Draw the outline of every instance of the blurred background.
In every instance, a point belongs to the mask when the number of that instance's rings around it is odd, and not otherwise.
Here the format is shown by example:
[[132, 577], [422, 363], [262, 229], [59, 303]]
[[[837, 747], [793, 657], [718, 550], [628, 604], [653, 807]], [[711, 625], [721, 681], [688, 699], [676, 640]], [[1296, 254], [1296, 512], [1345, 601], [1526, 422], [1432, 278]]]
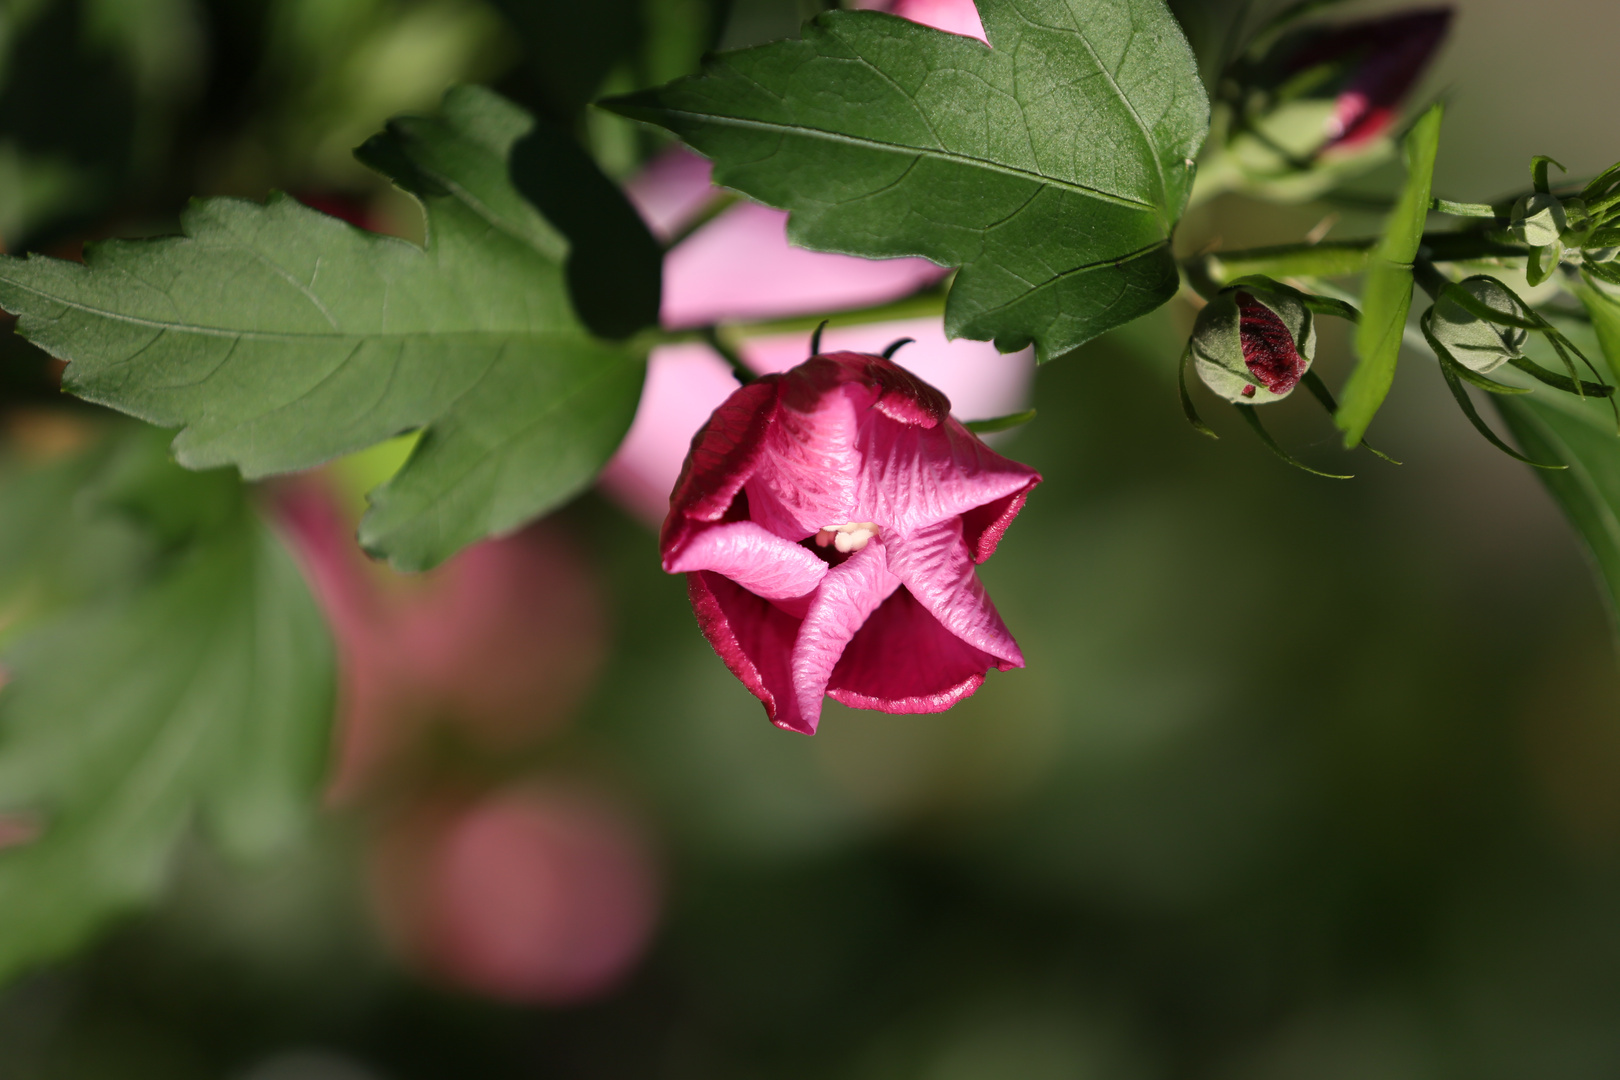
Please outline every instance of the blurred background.
[[[248, 869], [189, 845], [162, 907], [122, 923], [89, 952], [0, 990], [0, 1078], [328, 1080], [446, 1077], [852, 1077], [858, 1080], [1613, 1077], [1620, 1069], [1620, 692], [1613, 631], [1576, 540], [1534, 478], [1468, 430], [1431, 363], [1409, 356], [1374, 435], [1404, 466], [1356, 458], [1354, 483], [1331, 483], [1283, 467], [1230, 423], [1212, 444], [1188, 430], [1175, 403], [1174, 366], [1192, 311], [1179, 302], [1037, 373], [1038, 418], [999, 445], [1047, 477], [982, 575], [1030, 661], [943, 716], [890, 716], [831, 705], [814, 739], [778, 732], [707, 647], [644, 519], [595, 493], [513, 538], [478, 546], [424, 579], [393, 576], [344, 544], [363, 491], [399, 459], [389, 447], [276, 490], [338, 639], [343, 680], [326, 814], [304, 846]], [[357, 165], [348, 152], [396, 112], [430, 108], [451, 82], [486, 81], [583, 139], [609, 175], [627, 180], [662, 149], [654, 135], [585, 107], [590, 98], [693, 71], [703, 51], [789, 35], [816, 6], [800, 0], [6, 0], [0, 4], [0, 236], [7, 250], [72, 255], [87, 238], [171, 232], [190, 195], [262, 196], [274, 187], [371, 229], [420, 235], [415, 207]], [[1458, 0], [1451, 37], [1418, 94], [1451, 99], [1435, 191], [1474, 201], [1522, 187], [1533, 152], [1590, 175], [1620, 156], [1620, 69], [1609, 57], [1620, 20], [1611, 0]], [[100, 421], [56, 396], [52, 364], [8, 331], [0, 342], [7, 452], [47, 459]], [[1196, 209], [1177, 240], [1187, 251], [1295, 240], [1334, 212], [1333, 237], [1375, 229], [1377, 215], [1224, 196]], [[1328, 419], [1299, 402], [1279, 410], [1272, 429], [1307, 458], [1336, 461]], [[1185, 3], [1195, 46], [1220, 38], [1240, 4]], [[1328, 332], [1321, 362], [1331, 384], [1345, 375], [1347, 341]], [[1403, 6], [1342, 3], [1335, 18]]]

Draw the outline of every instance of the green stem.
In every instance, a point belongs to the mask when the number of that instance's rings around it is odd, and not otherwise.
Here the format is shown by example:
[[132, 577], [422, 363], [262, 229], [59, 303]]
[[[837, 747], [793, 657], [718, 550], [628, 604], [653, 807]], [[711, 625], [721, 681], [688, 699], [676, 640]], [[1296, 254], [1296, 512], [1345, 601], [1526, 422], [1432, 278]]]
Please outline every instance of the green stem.
[[[1217, 280], [1222, 282], [1250, 274], [1264, 274], [1277, 277], [1327, 277], [1346, 276], [1360, 272], [1379, 239], [1370, 237], [1313, 244], [1302, 242], [1197, 256], [1183, 261], [1184, 267], [1199, 263], [1218, 264]], [[1465, 262], [1488, 258], [1523, 257], [1528, 253], [1522, 245], [1505, 242], [1483, 231], [1425, 232], [1421, 242], [1431, 262]]]
[[701, 338], [732, 367], [734, 375], [744, 386], [759, 377], [744, 361], [740, 354], [728, 342], [723, 339], [717, 327], [708, 325], [700, 330]]

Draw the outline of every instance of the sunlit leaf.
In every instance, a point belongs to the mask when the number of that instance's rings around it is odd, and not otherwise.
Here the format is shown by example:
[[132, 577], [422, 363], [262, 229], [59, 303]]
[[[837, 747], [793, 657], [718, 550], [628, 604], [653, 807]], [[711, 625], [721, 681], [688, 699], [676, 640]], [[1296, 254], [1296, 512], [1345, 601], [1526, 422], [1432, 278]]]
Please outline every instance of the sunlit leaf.
[[[427, 429], [405, 468], [377, 491], [361, 529], [362, 542], [403, 568], [432, 566], [468, 543], [518, 526], [581, 490], [617, 444], [631, 421], [642, 380], [643, 349], [596, 338], [582, 323], [570, 298], [571, 244], [521, 192], [549, 187], [554, 206], [567, 196], [543, 171], [570, 146], [548, 139], [533, 154], [533, 119], [490, 91], [460, 87], [433, 118], [400, 118], [362, 148], [361, 158], [421, 200], [429, 223], [427, 248], [361, 231], [276, 194], [265, 204], [220, 198], [195, 203], [184, 217], [184, 237], [91, 245], [84, 266], [38, 257], [0, 261], [0, 306], [21, 315], [20, 332], [67, 361], [66, 389], [165, 427], [183, 427], [174, 447], [181, 464], [195, 469], [234, 464], [248, 477], [307, 468], [407, 431]], [[644, 287], [627, 299], [626, 310], [644, 321], [656, 313]], [[595, 261], [583, 279], [597, 289], [622, 253]], [[649, 243], [640, 256], [657, 259]]]
[[1336, 420], [1348, 448], [1357, 445], [1390, 390], [1413, 294], [1413, 262], [1417, 254], [1431, 200], [1431, 185], [1444, 107], [1437, 102], [1417, 121], [1404, 142], [1408, 174], [1397, 203], [1386, 224], [1384, 234], [1368, 265], [1362, 293], [1362, 314], [1355, 340], [1359, 360], [1344, 389]]
[[789, 236], [804, 247], [878, 258], [920, 255], [960, 269], [944, 315], [949, 335], [992, 340], [1005, 352], [1034, 343], [1039, 360], [1057, 356], [1160, 305], [1174, 293], [1178, 279], [1168, 240], [1190, 190], [1194, 157], [1208, 128], [1208, 103], [1185, 39], [1160, 0], [980, 0], [980, 14], [990, 45], [870, 11], [829, 11], [805, 25], [803, 38], [727, 53], [710, 62], [703, 74], [604, 103], [621, 114], [665, 126], [716, 162], [716, 181], [793, 212]]

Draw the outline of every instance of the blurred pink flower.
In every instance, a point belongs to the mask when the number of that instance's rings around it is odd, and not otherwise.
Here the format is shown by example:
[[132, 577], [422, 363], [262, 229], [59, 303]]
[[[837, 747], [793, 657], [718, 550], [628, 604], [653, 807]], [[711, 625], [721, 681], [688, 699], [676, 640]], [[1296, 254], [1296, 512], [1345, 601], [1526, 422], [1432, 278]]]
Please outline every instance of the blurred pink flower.
[[1384, 133], [1394, 122], [1405, 97], [1422, 74], [1446, 35], [1453, 12], [1449, 7], [1405, 11], [1316, 30], [1287, 58], [1284, 69], [1289, 75], [1320, 67], [1340, 69], [1336, 93], [1335, 110], [1327, 131], [1329, 148], [1351, 150]]
[[605, 651], [605, 615], [584, 562], [555, 527], [541, 522], [511, 537], [475, 544], [432, 573], [402, 576], [367, 560], [352, 541], [354, 524], [316, 481], [300, 481], [283, 489], [277, 509], [336, 638], [340, 672], [339, 717], [331, 795], [341, 803], [359, 793], [435, 720], [452, 721], [459, 735], [500, 750], [554, 731], [593, 682]]
[[39, 821], [29, 816], [9, 814], [0, 816], [0, 849], [28, 843], [38, 838], [42, 831]]
[[973, 0], [869, 0], [856, 6], [863, 8], [888, 11], [898, 16], [951, 33], [987, 41], [980, 18]]
[[847, 705], [899, 713], [940, 712], [977, 690], [989, 668], [1023, 667], [1023, 656], [976, 576], [974, 565], [988, 558], [1040, 477], [1035, 471], [997, 455], [951, 416], [946, 396], [885, 357], [844, 352], [814, 357], [782, 375], [768, 375], [733, 392], [693, 441], [660, 538], [665, 571], [687, 574], [694, 611], [710, 643], [779, 727], [813, 735], [826, 694]]
[[678, 329], [723, 321], [753, 320], [871, 305], [899, 299], [941, 279], [948, 271], [924, 259], [871, 260], [811, 251], [789, 245], [785, 231], [789, 213], [745, 201], [731, 208], [672, 250], [665, 258], [661, 320], [666, 327]]
[[655, 861], [641, 832], [624, 812], [599, 794], [555, 786], [517, 788], [475, 802], [424, 807], [396, 818], [374, 850], [370, 871], [371, 892], [391, 941], [405, 956], [437, 975], [479, 994], [516, 1002], [557, 1004], [598, 996], [626, 975], [650, 939], [660, 903]]
[[[743, 201], [694, 231], [665, 257], [662, 321], [669, 328], [809, 315], [880, 304], [905, 297], [941, 279], [949, 271], [920, 258], [870, 260], [791, 247], [786, 236], [787, 213]], [[632, 429], [602, 475], [603, 490], [651, 524], [663, 520], [671, 490], [694, 432], [737, 386], [725, 362], [705, 345], [662, 346], [653, 351], [642, 399]], [[905, 365], [945, 391], [963, 419], [982, 419], [1023, 409], [1035, 365], [1029, 351], [1003, 357], [990, 342], [946, 339], [939, 317], [829, 328], [823, 339], [826, 348], [875, 352], [902, 336], [917, 339], [904, 354]], [[658, 157], [625, 188], [656, 236], [669, 241], [721, 193], [711, 185], [709, 163], [679, 146]], [[869, 5], [943, 30], [984, 39], [982, 27], [972, 0], [897, 0]], [[784, 371], [806, 358], [805, 333], [746, 339], [739, 350], [748, 364], [761, 373]]]

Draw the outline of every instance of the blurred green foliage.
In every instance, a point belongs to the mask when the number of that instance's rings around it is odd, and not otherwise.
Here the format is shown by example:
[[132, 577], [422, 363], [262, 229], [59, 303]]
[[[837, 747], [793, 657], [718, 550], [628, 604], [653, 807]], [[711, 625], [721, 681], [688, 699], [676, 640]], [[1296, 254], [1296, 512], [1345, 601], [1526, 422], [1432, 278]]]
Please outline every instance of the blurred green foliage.
[[[594, 501], [565, 512], [611, 588], [619, 630], [614, 659], [581, 726], [548, 760], [597, 760], [635, 789], [664, 832], [674, 891], [660, 943], [636, 980], [605, 1003], [557, 1012], [516, 1010], [449, 996], [401, 978], [363, 944], [341, 821], [315, 849], [249, 877], [194, 854], [179, 898], [80, 964], [11, 990], [0, 1029], [0, 1071], [17, 1076], [220, 1077], [310, 1046], [329, 1057], [284, 1059], [289, 1076], [341, 1076], [332, 1061], [359, 1063], [356, 1076], [805, 1077], [1432, 1077], [1604, 1076], [1620, 1056], [1611, 1016], [1620, 1003], [1620, 810], [1611, 780], [1620, 756], [1607, 628], [1568, 538], [1533, 487], [1441, 408], [1439, 377], [1388, 437], [1413, 445], [1436, 414], [1452, 429], [1413, 464], [1334, 489], [1274, 466], [1261, 448], [1226, 439], [1212, 454], [1167, 405], [1170, 315], [1042, 373], [1041, 403], [1073, 422], [1028, 424], [1008, 449], [1048, 475], [984, 576], [1032, 661], [945, 716], [885, 716], [833, 708], [815, 739], [784, 738], [717, 663], [693, 626], [681, 583], [657, 571], [654, 538]], [[1435, 494], [1482, 469], [1490, 484], [1447, 497]]]

